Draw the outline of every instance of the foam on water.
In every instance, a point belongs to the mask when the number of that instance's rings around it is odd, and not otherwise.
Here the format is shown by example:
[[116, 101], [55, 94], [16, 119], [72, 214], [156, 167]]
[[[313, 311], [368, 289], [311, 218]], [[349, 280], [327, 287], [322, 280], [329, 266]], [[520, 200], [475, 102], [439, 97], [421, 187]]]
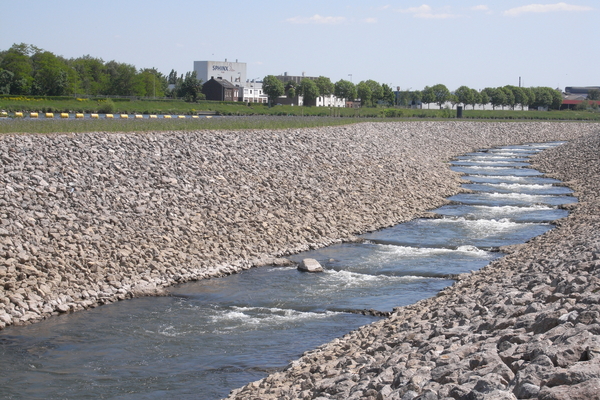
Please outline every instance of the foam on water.
[[500, 166], [496, 167], [492, 166], [480, 166], [472, 165], [474, 166], [468, 165], [470, 166], [465, 166], [465, 168], [477, 170], [481, 169], [488, 170], [506, 170], [515, 169], [512, 167], [504, 167]]
[[522, 157], [524, 156], [523, 152], [519, 153], [520, 152], [516, 152], [510, 151], [512, 152], [502, 151], [498, 151], [496, 152], [490, 153], [499, 156], [506, 157], [510, 157], [514, 158], [518, 157]]
[[384, 244], [378, 244], [379, 247], [386, 252], [390, 253], [391, 256], [395, 258], [400, 257], [422, 257], [432, 255], [455, 254], [459, 253], [465, 255], [481, 258], [485, 258], [489, 257], [490, 253], [484, 250], [482, 250], [474, 246], [468, 245], [461, 246], [455, 249], [439, 248], [424, 248], [400, 246]]
[[500, 183], [483, 183], [483, 185], [508, 190], [522, 191], [523, 190], [545, 190], [550, 189], [554, 186], [551, 184], [522, 184], [514, 183], [516, 184]]
[[342, 270], [338, 271], [334, 270], [325, 270], [325, 273], [328, 277], [328, 281], [332, 281], [331, 283], [341, 288], [358, 287], [367, 287], [373, 285], [378, 285], [383, 282], [387, 282], [408, 283], [432, 278], [428, 277], [414, 276], [401, 276], [379, 275], [366, 274], [348, 271], [349, 270]]
[[476, 155], [457, 157], [458, 160], [487, 161], [485, 160], [494, 161], [519, 162], [525, 162], [529, 161], [529, 158], [519, 157], [518, 158], [514, 157], [507, 157], [499, 155], [492, 155], [484, 154], [482, 155]]
[[524, 165], [529, 165], [529, 163], [521, 161], [510, 161], [494, 160], [472, 159], [462, 159], [464, 160], [459, 160], [459, 162], [471, 162], [481, 164], [518, 164], [519, 166]]
[[559, 182], [558, 180], [536, 176], [525, 176], [503, 175], [495, 175], [473, 174], [462, 176], [463, 179], [468, 180], [473, 182], [490, 183], [501, 183], [499, 182], [484, 182], [487, 181], [493, 181], [516, 182], [531, 182], [533, 179], [535, 182], [554, 183]]
[[516, 148], [509, 147], [505, 148], [495, 149], [490, 149], [488, 152], [496, 154], [500, 154], [504, 153], [508, 154], [515, 153], [535, 153], [543, 151], [544, 150], [533, 148]]
[[274, 307], [267, 308], [263, 307], [234, 306], [227, 310], [223, 310], [217, 313], [210, 318], [211, 322], [219, 324], [227, 323], [229, 329], [236, 328], [240, 325], [284, 325], [289, 323], [310, 320], [325, 319], [336, 313], [332, 311], [318, 312], [309, 312], [290, 309], [285, 309]]
[[475, 208], [483, 210], [491, 214], [506, 214], [513, 213], [511, 214], [524, 213], [528, 213], [534, 211], [549, 211], [557, 208], [544, 205], [537, 205], [525, 207], [509, 206], [494, 206], [474, 205]]
[[551, 195], [536, 195], [521, 193], [508, 193], [488, 192], [484, 192], [480, 194], [483, 196], [488, 196], [494, 198], [498, 198], [515, 199], [527, 201], [534, 203], [538, 202], [542, 202], [546, 199], [554, 198], [557, 196]]
[[548, 225], [541, 223], [520, 223], [514, 222], [507, 218], [497, 219], [478, 219], [474, 220], [463, 217], [443, 217], [445, 218], [430, 220], [434, 223], [442, 224], [455, 223], [463, 225], [470, 230], [478, 233], [479, 237], [485, 237], [493, 235], [500, 232], [504, 232], [520, 228], [527, 225]]
[[465, 179], [469, 179], [469, 177], [472, 177], [484, 179], [496, 179], [510, 181], [518, 182], [527, 180], [527, 177], [519, 176], [511, 176], [509, 175], [505, 176], [497, 175], [499, 176], [489, 175], [481, 175], [473, 174], [475, 175], [466, 176], [462, 177]]

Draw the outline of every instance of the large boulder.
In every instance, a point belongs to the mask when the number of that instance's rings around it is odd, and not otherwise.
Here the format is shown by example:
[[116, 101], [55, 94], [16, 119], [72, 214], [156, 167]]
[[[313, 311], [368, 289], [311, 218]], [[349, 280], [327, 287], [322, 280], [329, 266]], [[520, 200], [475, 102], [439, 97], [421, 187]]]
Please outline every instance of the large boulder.
[[324, 270], [323, 268], [317, 260], [310, 258], [306, 258], [302, 260], [297, 269], [304, 272], [323, 272]]

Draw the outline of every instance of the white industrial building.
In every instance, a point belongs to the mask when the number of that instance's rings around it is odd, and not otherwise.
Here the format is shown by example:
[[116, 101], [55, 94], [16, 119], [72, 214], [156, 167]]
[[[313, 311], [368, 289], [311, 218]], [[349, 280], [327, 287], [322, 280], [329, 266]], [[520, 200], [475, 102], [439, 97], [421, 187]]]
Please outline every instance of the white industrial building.
[[315, 106], [319, 107], [346, 107], [346, 99], [344, 98], [339, 98], [334, 95], [323, 95], [325, 96], [321, 96], [317, 97]]
[[204, 82], [206, 82], [212, 78], [225, 80], [230, 82], [234, 85], [244, 86], [246, 82], [246, 63], [234, 62], [228, 62], [226, 58], [224, 62], [216, 61], [194, 61], [194, 70], [197, 74], [197, 78]]

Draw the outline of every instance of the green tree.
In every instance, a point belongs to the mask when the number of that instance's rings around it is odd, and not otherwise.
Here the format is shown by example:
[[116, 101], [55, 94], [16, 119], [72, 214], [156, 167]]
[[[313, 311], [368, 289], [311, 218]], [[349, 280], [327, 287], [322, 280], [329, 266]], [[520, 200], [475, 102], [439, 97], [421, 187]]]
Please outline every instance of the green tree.
[[511, 104], [513, 111], [514, 109], [517, 104], [522, 106], [527, 105], [528, 102], [527, 93], [520, 87], [510, 85], [506, 85], [503, 89], [508, 90], [512, 93]]
[[109, 84], [109, 77], [102, 59], [94, 58], [89, 55], [86, 55], [78, 58], [69, 60], [69, 64], [76, 72], [78, 77], [75, 92], [90, 95], [106, 94]]
[[370, 88], [371, 92], [371, 101], [370, 99], [371, 106], [375, 106], [375, 103], [384, 99], [383, 98], [384, 93], [382, 85], [377, 82], [373, 80], [368, 80], [364, 83]]
[[275, 103], [277, 98], [285, 93], [284, 86], [282, 82], [273, 75], [269, 75], [263, 78], [263, 91], [268, 97], [270, 102]]
[[[471, 94], [470, 98], [471, 98], [470, 102], [468, 104], [472, 105], [472, 109], [474, 110], [476, 105], [479, 104], [481, 104], [483, 100], [481, 94], [475, 89], [471, 89]], [[486, 97], [485, 103], [487, 104], [487, 99]]]
[[410, 92], [410, 95], [411, 105], [415, 105], [422, 101], [423, 95], [422, 91], [415, 90], [417, 91]]
[[[167, 78], [154, 68], [150, 69], [144, 69], [140, 70], [135, 79], [135, 95], [143, 97], [164, 97], [167, 86]], [[195, 93], [195, 97], [198, 99], [199, 93]], [[190, 86], [195, 88], [195, 83]]]
[[29, 94], [33, 83], [33, 66], [30, 56], [41, 50], [33, 46], [22, 43], [20, 44], [13, 44], [10, 49], [2, 53], [1, 56], [0, 68], [11, 72], [13, 76], [10, 86], [10, 94]]
[[461, 103], [458, 98], [459, 97], [454, 94], [450, 93], [450, 94], [447, 101], [451, 103], [452, 107], [450, 108], [454, 109], [454, 108], [457, 104]]
[[293, 81], [288, 81], [285, 86], [284, 88], [284, 92], [287, 98], [294, 99], [297, 95], [297, 87], [298, 85]]
[[552, 102], [550, 107], [553, 109], [558, 110], [561, 108], [563, 101], [563, 97], [561, 92], [559, 89], [555, 89], [549, 88], [550, 91], [552, 96]]
[[117, 62], [113, 60], [106, 63], [106, 68], [109, 79], [107, 88], [104, 94], [122, 96], [135, 96], [135, 77], [137, 73], [136, 68], [132, 65]]
[[11, 83], [13, 80], [14, 74], [10, 71], [2, 69], [0, 69], [0, 94], [10, 94], [10, 89]]
[[430, 108], [430, 104], [435, 102], [436, 99], [435, 94], [432, 87], [426, 86], [422, 92], [422, 102], [427, 104], [428, 105], [428, 109]]
[[490, 98], [490, 101], [493, 106], [494, 111], [496, 107], [500, 107], [504, 105], [507, 101], [505, 92], [499, 88], [490, 88], [485, 90], [487, 91], [486, 92]]
[[[487, 101], [486, 105], [488, 103], [492, 104], [493, 109], [495, 110], [496, 106], [498, 106], [502, 104], [498, 102], [497, 90], [496, 88], [486, 87], [488, 88], [484, 88], [481, 92], [481, 95], [487, 97]], [[499, 99], [502, 100], [504, 99]]]
[[353, 101], [358, 97], [356, 87], [352, 82], [343, 79], [336, 82], [334, 86], [334, 93], [336, 97], [345, 99], [349, 101]]
[[591, 89], [588, 91], [587, 98], [589, 100], [600, 100], [600, 89]]
[[550, 108], [553, 102], [553, 89], [546, 87], [535, 87], [531, 89], [533, 90], [535, 96], [535, 100], [532, 104], [533, 108], [544, 107]]
[[490, 97], [488, 93], [487, 93], [485, 90], [485, 89], [478, 93], [479, 96], [478, 103], [479, 104], [483, 107], [485, 107], [489, 102], [490, 104]]
[[201, 93], [202, 88], [202, 84], [201, 80], [197, 79], [197, 75], [196, 70], [192, 72], [187, 72], [185, 77], [181, 76], [178, 80], [176, 87], [176, 93], [177, 97], [182, 98], [186, 101], [191, 102], [195, 102], [199, 99], [203, 99], [205, 95]]
[[441, 108], [443, 104], [449, 100], [450, 98], [450, 92], [445, 85], [441, 84], [436, 84], [431, 88], [433, 92], [435, 100], [434, 100], [437, 105]]
[[532, 107], [535, 102], [535, 93], [532, 88], [523, 87], [520, 89], [522, 89], [527, 99], [525, 104], [522, 105], [529, 107]]
[[297, 91], [299, 95], [303, 96], [304, 105], [308, 105], [310, 106], [315, 104], [315, 101], [320, 94], [317, 85], [313, 80], [309, 79], [303, 79], [298, 86]]
[[383, 102], [384, 102], [389, 105], [395, 105], [396, 96], [392, 88], [386, 84], [382, 84], [383, 95], [382, 98]]
[[176, 84], [178, 79], [177, 72], [173, 69], [172, 69], [167, 78], [168, 84]]
[[66, 63], [57, 57], [53, 53], [46, 51], [35, 53], [31, 58], [33, 63], [33, 81], [31, 90], [32, 94], [55, 96], [59, 96], [67, 94], [68, 88], [68, 72], [69, 68]]
[[456, 90], [454, 94], [458, 97], [458, 102], [463, 104], [466, 107], [467, 104], [473, 104], [473, 98], [474, 94], [472, 89], [471, 89], [466, 86], [462, 86], [457, 89]]
[[333, 94], [335, 90], [335, 85], [331, 82], [330, 78], [322, 76], [318, 76], [314, 81], [318, 89], [321, 96], [327, 96]]
[[503, 110], [505, 106], [514, 108], [515, 104], [516, 104], [515, 99], [515, 97], [513, 93], [509, 88], [505, 87], [500, 87], [496, 90], [502, 91], [504, 95], [504, 98], [502, 104]]
[[358, 83], [356, 87], [358, 98], [360, 98], [362, 107], [366, 107], [372, 105], [372, 98], [373, 94], [371, 88], [365, 81], [362, 81]]
[[403, 90], [405, 91], [399, 91], [396, 100], [396, 105], [403, 107], [408, 107], [411, 103], [411, 94], [412, 93], [407, 90]]

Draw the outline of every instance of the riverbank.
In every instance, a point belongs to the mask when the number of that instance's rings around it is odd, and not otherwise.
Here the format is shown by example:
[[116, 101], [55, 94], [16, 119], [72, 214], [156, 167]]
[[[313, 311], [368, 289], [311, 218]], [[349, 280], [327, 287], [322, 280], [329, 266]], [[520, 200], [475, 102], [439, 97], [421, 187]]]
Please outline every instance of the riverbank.
[[3, 170], [0, 192], [0, 327], [34, 322], [61, 313], [72, 312], [136, 296], [162, 294], [164, 288], [175, 283], [225, 275], [254, 266], [277, 262], [275, 258], [306, 249], [349, 239], [354, 235], [411, 219], [444, 203], [446, 197], [459, 191], [460, 179], [442, 161], [477, 148], [531, 141], [567, 140], [598, 130], [598, 125], [547, 123], [409, 122], [405, 123], [368, 123], [339, 127], [269, 131], [209, 131], [130, 134], [102, 133], [39, 135], [6, 135], [0, 142], [0, 159]]
[[600, 288], [600, 136], [597, 132], [536, 156], [534, 167], [563, 181], [575, 190], [579, 200], [569, 217], [559, 221], [557, 228], [526, 243], [506, 249], [510, 254], [471, 274], [465, 275], [454, 285], [440, 292], [438, 296], [396, 310], [390, 318], [361, 328], [305, 354], [284, 370], [233, 392], [230, 399], [428, 399], [597, 399], [600, 388], [600, 310], [598, 292]]

